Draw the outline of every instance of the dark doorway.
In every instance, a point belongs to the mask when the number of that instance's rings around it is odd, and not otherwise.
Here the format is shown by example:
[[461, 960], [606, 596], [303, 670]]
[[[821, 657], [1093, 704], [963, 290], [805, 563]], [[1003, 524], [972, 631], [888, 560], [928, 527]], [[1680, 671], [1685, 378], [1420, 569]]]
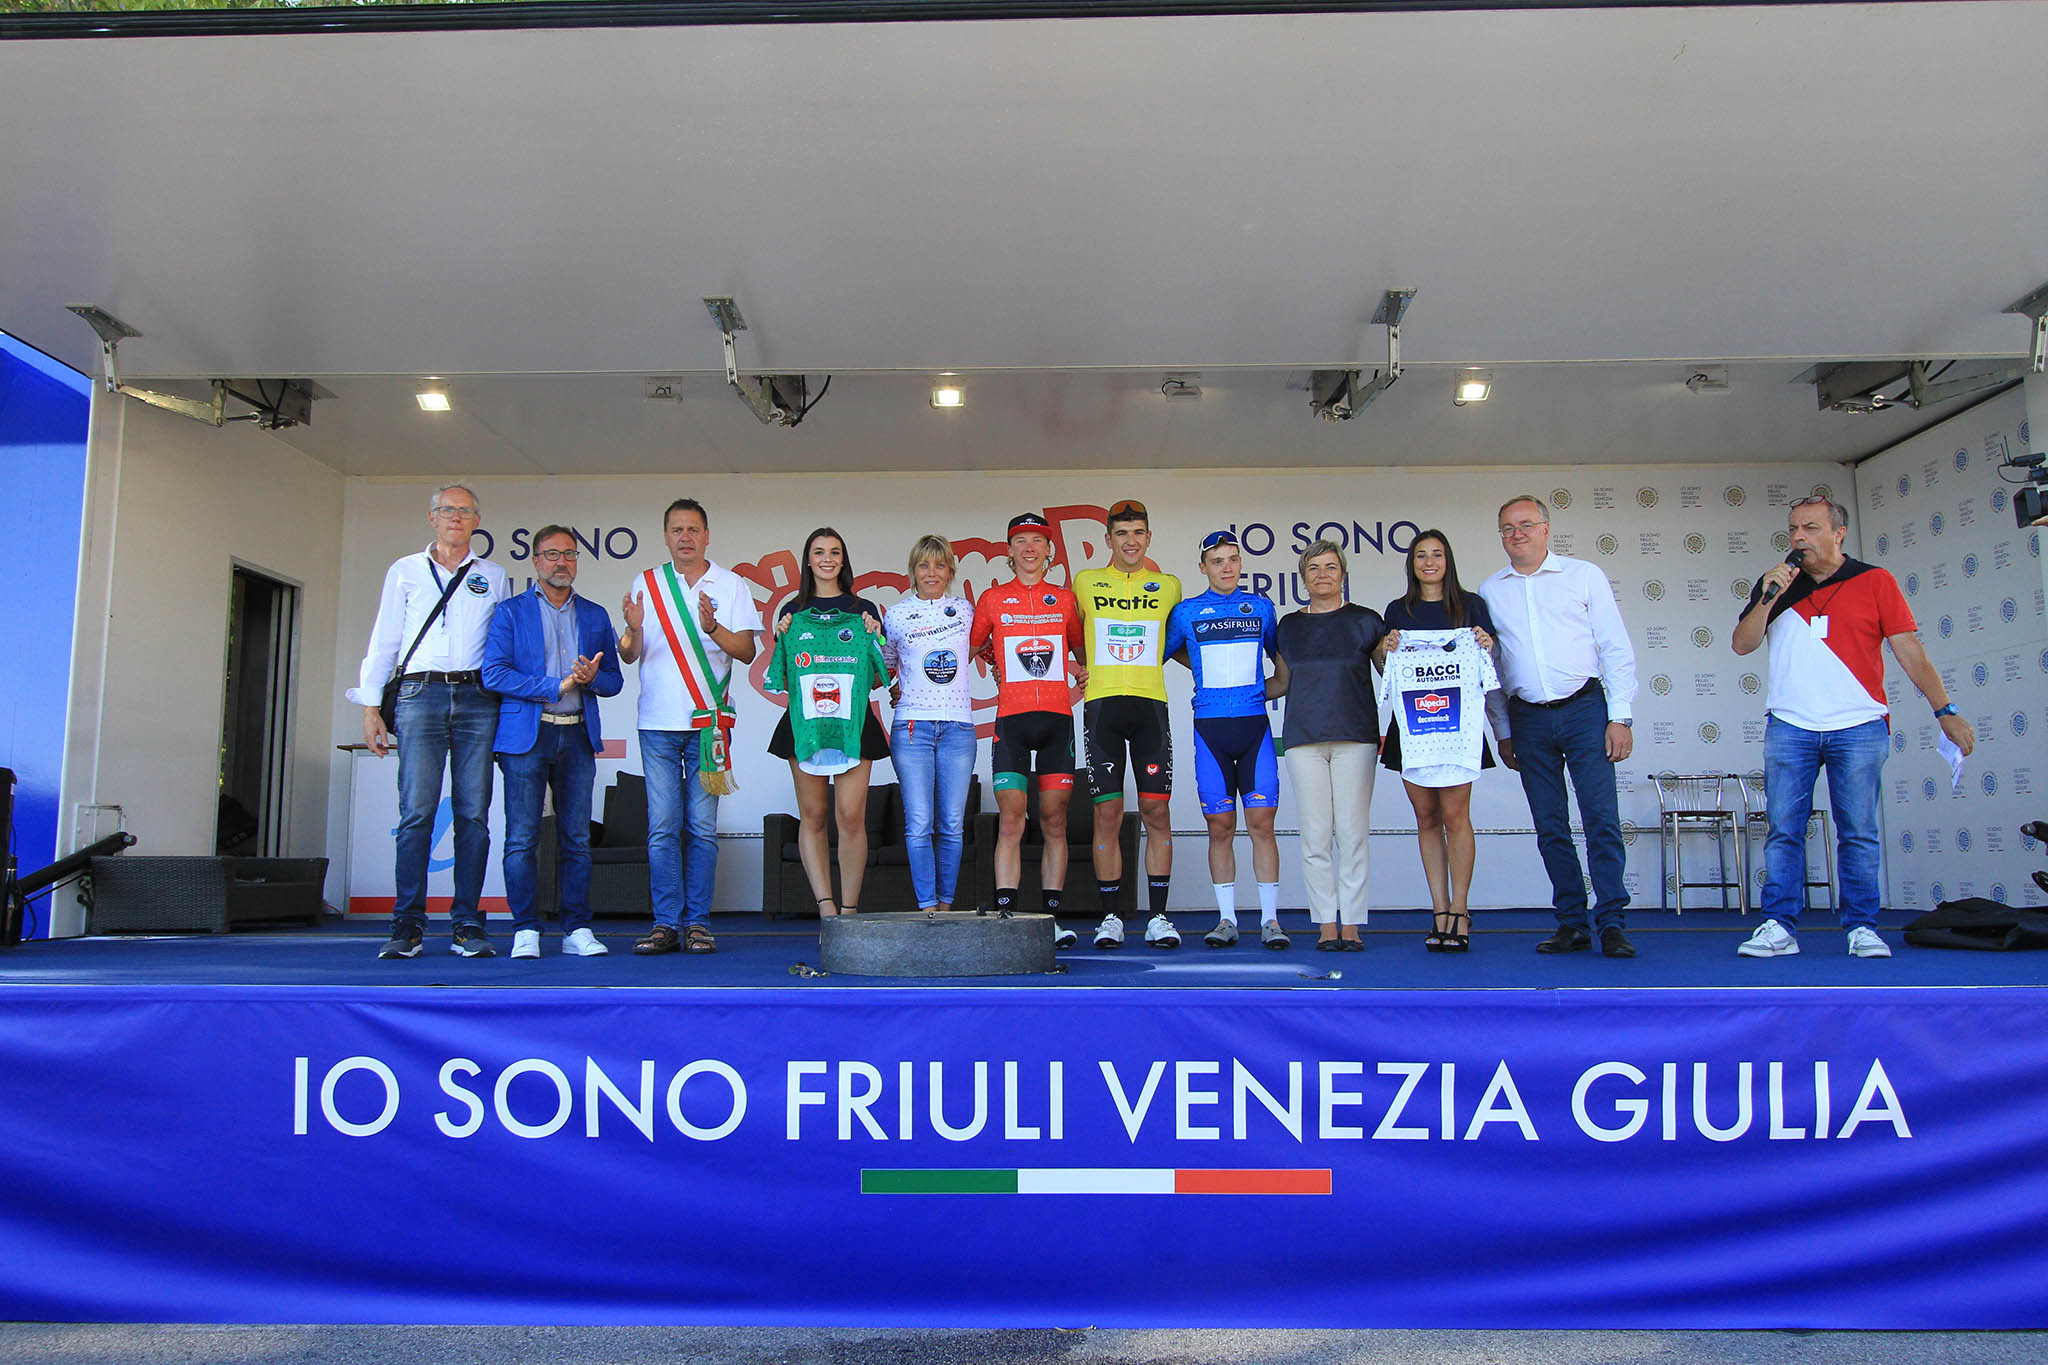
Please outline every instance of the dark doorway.
[[291, 702], [295, 668], [297, 587], [238, 565], [234, 570], [228, 624], [216, 850], [246, 856], [283, 856], [289, 839]]

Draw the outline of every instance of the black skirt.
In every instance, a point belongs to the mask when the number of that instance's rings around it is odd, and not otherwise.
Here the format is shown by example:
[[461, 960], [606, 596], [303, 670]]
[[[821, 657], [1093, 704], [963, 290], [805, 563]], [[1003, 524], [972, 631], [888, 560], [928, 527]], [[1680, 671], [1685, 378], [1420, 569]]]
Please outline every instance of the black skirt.
[[[875, 715], [874, 707], [870, 704], [862, 733], [860, 759], [865, 760], [881, 760], [890, 756], [887, 734]], [[787, 760], [795, 758], [792, 725], [785, 709], [768, 743], [768, 752], [773, 756]]]

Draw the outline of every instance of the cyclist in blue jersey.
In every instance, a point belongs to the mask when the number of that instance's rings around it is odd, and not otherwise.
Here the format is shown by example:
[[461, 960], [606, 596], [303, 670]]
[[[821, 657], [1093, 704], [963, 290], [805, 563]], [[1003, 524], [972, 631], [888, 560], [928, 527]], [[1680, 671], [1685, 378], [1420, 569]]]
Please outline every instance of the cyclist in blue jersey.
[[1169, 616], [1162, 653], [1187, 665], [1192, 671], [1197, 786], [1209, 837], [1209, 864], [1220, 921], [1203, 939], [1211, 948], [1227, 948], [1237, 943], [1235, 846], [1238, 803], [1242, 803], [1253, 850], [1254, 873], [1260, 905], [1261, 941], [1270, 949], [1285, 949], [1290, 941], [1278, 922], [1279, 862], [1274, 825], [1279, 792], [1276, 752], [1266, 714], [1266, 662], [1275, 652], [1276, 612], [1268, 598], [1239, 588], [1243, 565], [1236, 535], [1221, 529], [1203, 538], [1199, 563], [1210, 590], [1176, 604]]

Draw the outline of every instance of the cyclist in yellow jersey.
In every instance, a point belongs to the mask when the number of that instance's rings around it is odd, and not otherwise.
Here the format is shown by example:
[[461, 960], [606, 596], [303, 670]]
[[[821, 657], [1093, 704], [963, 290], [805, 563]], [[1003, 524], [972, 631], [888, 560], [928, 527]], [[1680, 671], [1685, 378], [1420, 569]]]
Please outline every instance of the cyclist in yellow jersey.
[[1114, 949], [1123, 943], [1123, 923], [1117, 912], [1124, 873], [1117, 832], [1123, 815], [1126, 749], [1137, 788], [1140, 814], [1146, 830], [1145, 856], [1150, 916], [1145, 941], [1154, 948], [1178, 948], [1180, 937], [1165, 913], [1173, 852], [1168, 807], [1172, 781], [1172, 759], [1162, 652], [1168, 616], [1181, 599], [1180, 580], [1146, 565], [1151, 535], [1148, 512], [1142, 503], [1124, 499], [1109, 509], [1105, 534], [1113, 558], [1109, 566], [1077, 573], [1070, 587], [1080, 607], [1089, 668], [1083, 713], [1085, 749], [1095, 804], [1094, 864], [1104, 915], [1095, 937], [1097, 948]]

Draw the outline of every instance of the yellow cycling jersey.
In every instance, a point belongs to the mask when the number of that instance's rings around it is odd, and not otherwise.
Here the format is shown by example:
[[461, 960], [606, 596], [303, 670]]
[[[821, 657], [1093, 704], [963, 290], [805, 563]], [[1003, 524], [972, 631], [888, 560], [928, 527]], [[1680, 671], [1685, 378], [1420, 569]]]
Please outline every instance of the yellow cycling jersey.
[[1168, 615], [1183, 598], [1179, 578], [1146, 568], [1129, 575], [1112, 566], [1086, 570], [1076, 575], [1070, 587], [1080, 606], [1089, 668], [1085, 697], [1135, 696], [1165, 701], [1163, 646]]

